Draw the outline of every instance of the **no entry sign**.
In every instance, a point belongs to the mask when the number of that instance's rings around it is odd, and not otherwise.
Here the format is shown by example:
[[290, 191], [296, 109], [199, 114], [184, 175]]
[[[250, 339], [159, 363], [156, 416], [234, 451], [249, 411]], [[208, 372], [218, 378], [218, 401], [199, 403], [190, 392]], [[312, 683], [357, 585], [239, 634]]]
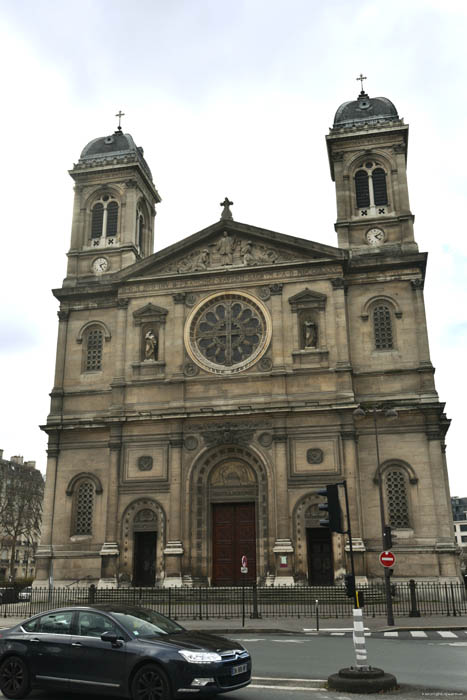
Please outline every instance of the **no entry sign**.
[[395, 555], [390, 551], [384, 551], [380, 553], [379, 558], [380, 563], [385, 567], [392, 567], [395, 563]]

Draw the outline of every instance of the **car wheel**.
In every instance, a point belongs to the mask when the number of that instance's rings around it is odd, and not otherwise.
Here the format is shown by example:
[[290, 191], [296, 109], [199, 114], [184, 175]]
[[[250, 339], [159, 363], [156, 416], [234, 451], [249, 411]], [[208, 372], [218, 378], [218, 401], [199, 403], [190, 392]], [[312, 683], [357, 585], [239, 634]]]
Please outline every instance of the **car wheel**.
[[165, 673], [157, 665], [149, 664], [142, 667], [136, 672], [131, 685], [131, 696], [132, 700], [169, 700], [171, 697], [169, 682]]
[[19, 656], [9, 656], [0, 666], [0, 689], [4, 696], [8, 698], [17, 699], [25, 698], [29, 693], [31, 688], [30, 683], [30, 676], [28, 668], [25, 662]]

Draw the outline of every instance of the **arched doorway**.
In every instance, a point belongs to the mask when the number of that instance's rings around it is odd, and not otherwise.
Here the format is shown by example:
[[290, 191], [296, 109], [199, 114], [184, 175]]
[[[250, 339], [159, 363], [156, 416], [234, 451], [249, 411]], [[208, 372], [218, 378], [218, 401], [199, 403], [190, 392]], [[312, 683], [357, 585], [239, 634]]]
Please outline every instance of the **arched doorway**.
[[[254, 451], [243, 446], [223, 445], [207, 451], [193, 467], [190, 486], [192, 521], [192, 527], [188, 537], [191, 543], [190, 568], [194, 578], [209, 581], [214, 585], [237, 585], [243, 582], [251, 583], [265, 576], [273, 564], [269, 562], [269, 540], [268, 482], [264, 463]], [[241, 559], [244, 554], [248, 560], [248, 574], [241, 574]]]
[[329, 528], [320, 526], [319, 521], [323, 516], [318, 506], [323, 500], [317, 493], [311, 493], [303, 497], [296, 505], [294, 515], [295, 539], [297, 546], [297, 577], [307, 581], [309, 585], [330, 585], [334, 584], [335, 556], [332, 533]]
[[[219, 463], [211, 472], [209, 482], [209, 493], [211, 505], [212, 547], [212, 585], [237, 585], [256, 581], [257, 533], [256, 520], [257, 484], [254, 471], [244, 460], [236, 458], [227, 458]], [[246, 558], [246, 573], [241, 572], [242, 557]]]
[[155, 501], [146, 498], [135, 501], [128, 506], [123, 517], [123, 539], [122, 556], [120, 566], [120, 574], [123, 580], [131, 580], [132, 584], [137, 587], [152, 586], [163, 576], [163, 553], [165, 542], [165, 515], [160, 505]]

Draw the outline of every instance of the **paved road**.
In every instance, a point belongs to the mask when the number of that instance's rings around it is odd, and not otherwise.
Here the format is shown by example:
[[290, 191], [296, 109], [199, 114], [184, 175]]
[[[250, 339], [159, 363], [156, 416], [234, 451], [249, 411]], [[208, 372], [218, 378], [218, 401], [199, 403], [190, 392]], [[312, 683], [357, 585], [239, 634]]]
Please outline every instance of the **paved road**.
[[[231, 636], [243, 643], [252, 653], [254, 666], [253, 673], [253, 683], [247, 688], [221, 697], [237, 700], [309, 700], [311, 695], [312, 700], [357, 700], [369, 697], [328, 691], [323, 688], [327, 676], [341, 668], [354, 664], [353, 646], [351, 639], [345, 636], [285, 635], [259, 635], [246, 634]], [[419, 698], [436, 700], [441, 694], [456, 699], [467, 698], [467, 635], [460, 636], [459, 631], [455, 637], [413, 637], [409, 638], [374, 636], [367, 638], [367, 647], [370, 665], [381, 667], [395, 675], [402, 686], [390, 696], [410, 700]], [[35, 700], [101, 700], [103, 696], [75, 695], [64, 698], [62, 693], [50, 693], [36, 691], [29, 696]]]

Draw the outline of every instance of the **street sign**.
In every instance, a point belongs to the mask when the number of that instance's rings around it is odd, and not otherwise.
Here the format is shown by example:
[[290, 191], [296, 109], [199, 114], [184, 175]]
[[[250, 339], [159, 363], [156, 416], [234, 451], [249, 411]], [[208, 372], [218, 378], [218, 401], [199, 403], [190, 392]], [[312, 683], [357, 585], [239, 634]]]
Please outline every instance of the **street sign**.
[[384, 551], [380, 553], [379, 558], [380, 563], [385, 567], [392, 567], [395, 563], [395, 555], [390, 551]]
[[241, 569], [241, 573], [243, 574], [247, 574], [248, 572], [248, 567], [246, 567], [242, 566]]
[[248, 565], [248, 563], [246, 555], [243, 555], [241, 559], [241, 566], [246, 568]]

